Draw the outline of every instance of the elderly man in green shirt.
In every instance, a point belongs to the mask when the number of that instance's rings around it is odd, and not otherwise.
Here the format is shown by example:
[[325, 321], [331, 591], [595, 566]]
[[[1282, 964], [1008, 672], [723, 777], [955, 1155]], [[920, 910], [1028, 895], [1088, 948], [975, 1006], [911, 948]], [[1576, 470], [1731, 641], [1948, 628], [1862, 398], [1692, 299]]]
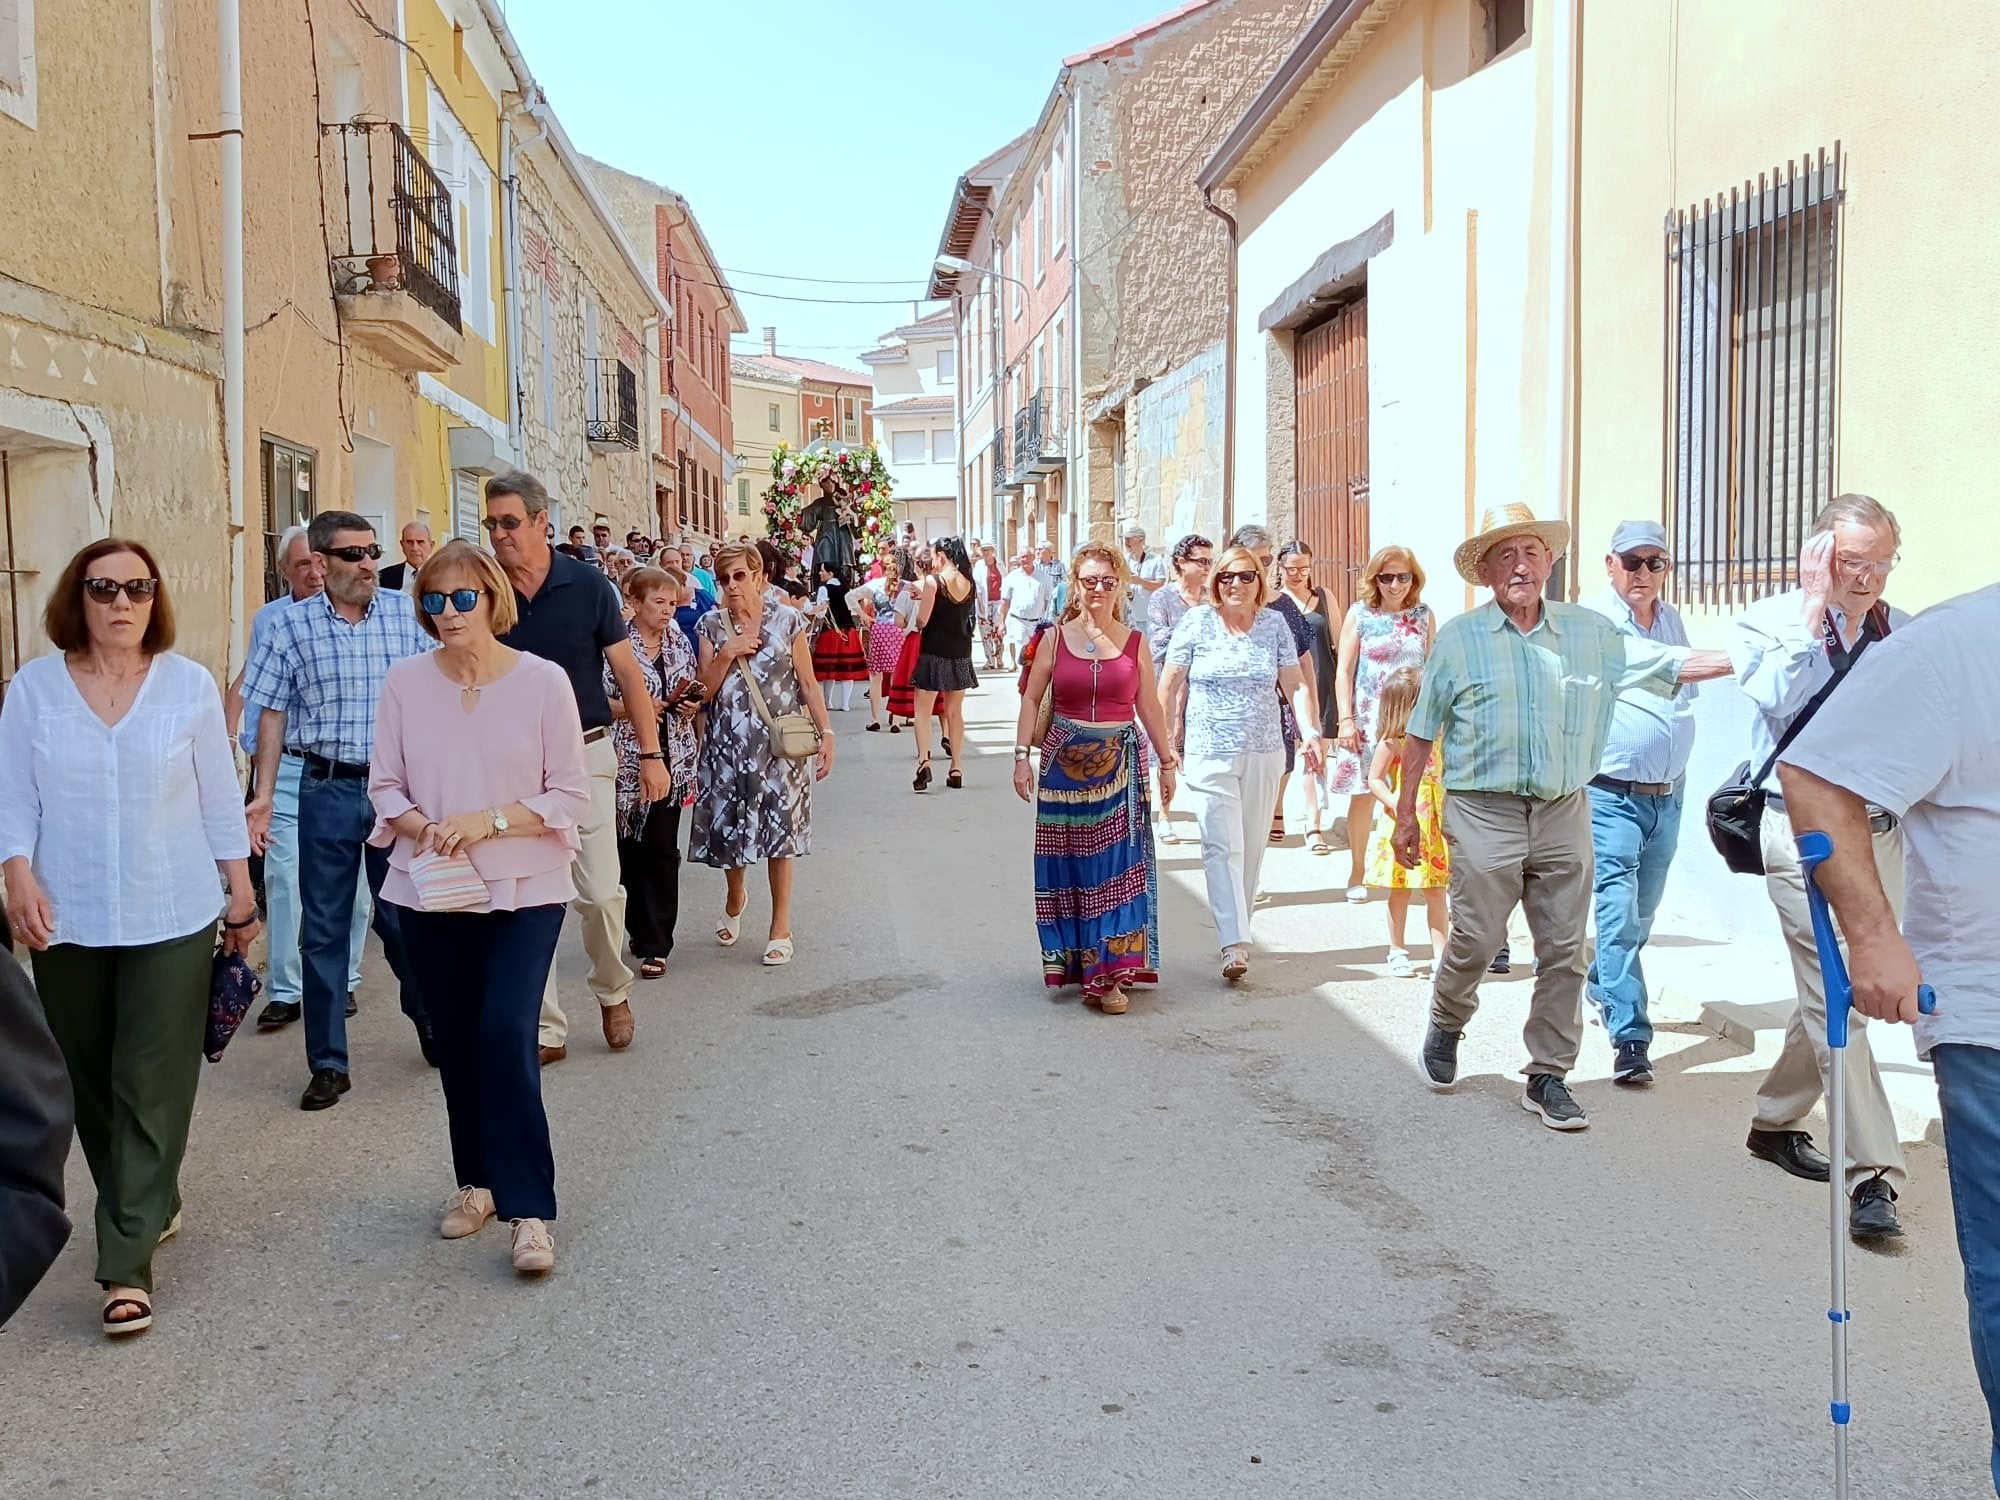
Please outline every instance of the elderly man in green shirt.
[[1514, 504], [1487, 510], [1479, 533], [1456, 551], [1455, 564], [1467, 582], [1492, 588], [1494, 599], [1440, 627], [1406, 733], [1394, 846], [1399, 862], [1412, 867], [1419, 856], [1415, 796], [1435, 743], [1442, 741], [1445, 833], [1450, 846], [1451, 929], [1446, 952], [1436, 966], [1431, 1013], [1419, 1060], [1432, 1087], [1442, 1090], [1456, 1082], [1458, 1045], [1477, 1006], [1477, 987], [1517, 902], [1525, 906], [1539, 966], [1524, 1038], [1529, 1054], [1522, 1105], [1556, 1130], [1582, 1130], [1589, 1122], [1563, 1081], [1577, 1058], [1582, 1036], [1580, 956], [1592, 901], [1593, 865], [1590, 806], [1584, 789], [1601, 764], [1617, 696], [1636, 687], [1671, 696], [1679, 683], [1717, 678], [1732, 670], [1726, 652], [1694, 652], [1627, 635], [1591, 609], [1543, 598], [1547, 579], [1570, 539], [1566, 523], [1538, 521], [1526, 505]]

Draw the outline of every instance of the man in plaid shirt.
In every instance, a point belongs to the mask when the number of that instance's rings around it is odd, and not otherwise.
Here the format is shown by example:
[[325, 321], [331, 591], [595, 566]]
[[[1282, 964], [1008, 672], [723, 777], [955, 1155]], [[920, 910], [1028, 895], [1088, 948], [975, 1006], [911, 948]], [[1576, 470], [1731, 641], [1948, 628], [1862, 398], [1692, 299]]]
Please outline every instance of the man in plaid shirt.
[[328, 1109], [350, 1088], [344, 1009], [350, 920], [357, 879], [364, 869], [375, 904], [374, 926], [401, 989], [401, 1007], [416, 1027], [427, 1062], [432, 1057], [426, 1010], [406, 969], [395, 908], [378, 900], [388, 853], [366, 843], [375, 818], [366, 793], [377, 704], [384, 676], [394, 662], [433, 648], [406, 593], [378, 590], [376, 566], [383, 552], [367, 519], [336, 510], [314, 517], [307, 543], [326, 563], [325, 591], [284, 611], [245, 670], [242, 692], [245, 703], [258, 709], [256, 796], [247, 808], [253, 847], [261, 851], [267, 842], [281, 753], [296, 753], [303, 762], [297, 828], [304, 1022], [311, 1080], [301, 1099], [302, 1110]]

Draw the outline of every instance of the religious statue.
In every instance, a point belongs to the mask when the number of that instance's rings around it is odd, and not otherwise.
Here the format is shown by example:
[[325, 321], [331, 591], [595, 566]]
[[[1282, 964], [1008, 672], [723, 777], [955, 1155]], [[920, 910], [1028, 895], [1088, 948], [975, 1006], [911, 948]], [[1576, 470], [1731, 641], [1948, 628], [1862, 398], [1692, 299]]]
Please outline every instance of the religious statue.
[[827, 565], [841, 570], [843, 576], [850, 576], [858, 563], [857, 529], [860, 518], [851, 497], [831, 474], [820, 479], [821, 496], [799, 514], [799, 526], [813, 535], [814, 566]]

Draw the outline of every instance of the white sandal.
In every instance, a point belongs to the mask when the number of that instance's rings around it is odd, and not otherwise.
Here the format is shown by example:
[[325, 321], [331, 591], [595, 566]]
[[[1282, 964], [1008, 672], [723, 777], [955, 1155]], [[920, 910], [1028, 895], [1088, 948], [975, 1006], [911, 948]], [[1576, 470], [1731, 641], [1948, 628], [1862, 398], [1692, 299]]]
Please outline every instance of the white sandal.
[[726, 891], [723, 911], [717, 922], [717, 941], [724, 946], [734, 946], [738, 941], [742, 919], [747, 909], [748, 902], [746, 897], [745, 909], [733, 913], [729, 912], [727, 904], [728, 898]]
[[772, 939], [768, 942], [762, 961], [765, 966], [780, 966], [790, 963], [794, 955], [794, 943], [790, 937]]

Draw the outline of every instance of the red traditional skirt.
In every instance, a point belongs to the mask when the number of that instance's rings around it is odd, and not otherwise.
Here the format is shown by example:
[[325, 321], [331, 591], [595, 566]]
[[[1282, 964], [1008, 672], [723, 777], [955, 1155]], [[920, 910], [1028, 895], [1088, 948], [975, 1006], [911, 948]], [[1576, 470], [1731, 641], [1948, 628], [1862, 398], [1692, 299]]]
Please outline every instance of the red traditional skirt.
[[912, 676], [920, 652], [921, 632], [911, 630], [903, 643], [889, 687], [887, 709], [892, 718], [914, 718], [914, 691]]
[[815, 675], [820, 682], [864, 681], [868, 673], [861, 633], [858, 628], [843, 631], [829, 625], [822, 629], [812, 648], [812, 657]]

